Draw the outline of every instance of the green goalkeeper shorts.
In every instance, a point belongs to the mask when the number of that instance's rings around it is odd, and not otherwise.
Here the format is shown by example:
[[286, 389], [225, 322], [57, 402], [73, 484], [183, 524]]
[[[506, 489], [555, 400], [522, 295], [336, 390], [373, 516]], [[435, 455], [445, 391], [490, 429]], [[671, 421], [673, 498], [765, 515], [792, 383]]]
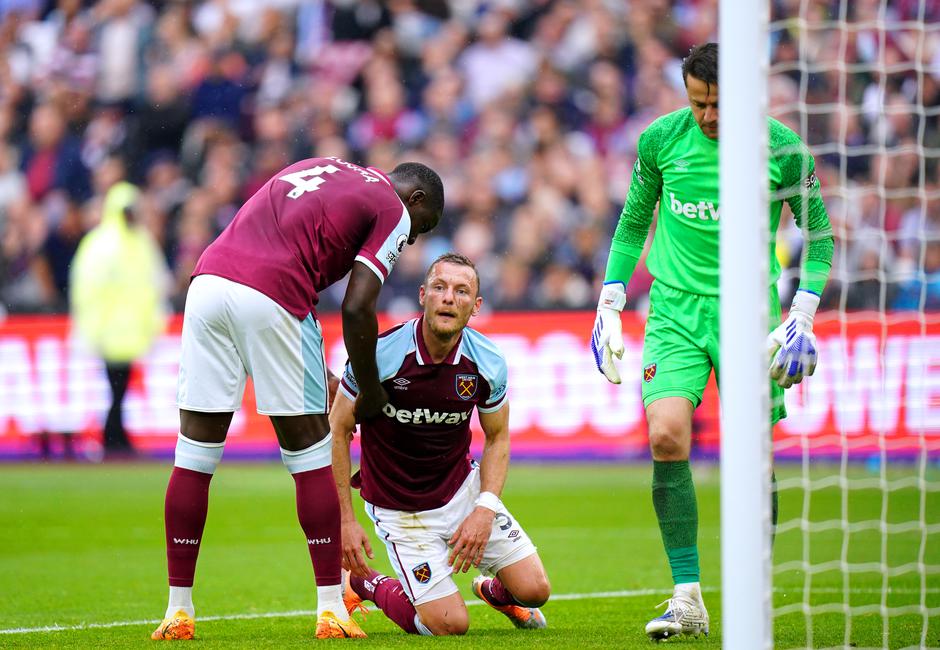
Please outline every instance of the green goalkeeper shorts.
[[[646, 326], [643, 353], [642, 397], [645, 408], [655, 400], [665, 397], [686, 397], [696, 408], [700, 403], [711, 369], [715, 368], [716, 378], [720, 377], [719, 333], [719, 297], [694, 294], [678, 290], [656, 281], [650, 290], [650, 308]], [[782, 388], [768, 379], [770, 386], [772, 424], [786, 417]], [[781, 310], [776, 286], [770, 289], [769, 324], [772, 329], [780, 324]], [[766, 353], [762, 347], [756, 354]]]

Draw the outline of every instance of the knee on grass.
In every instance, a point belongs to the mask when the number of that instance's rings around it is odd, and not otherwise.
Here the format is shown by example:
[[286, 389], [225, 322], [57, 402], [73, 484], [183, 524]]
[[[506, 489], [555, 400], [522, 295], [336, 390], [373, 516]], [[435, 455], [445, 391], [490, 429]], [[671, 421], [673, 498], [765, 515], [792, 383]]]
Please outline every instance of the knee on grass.
[[468, 631], [469, 625], [469, 618], [467, 612], [450, 611], [440, 615], [430, 615], [425, 617], [421, 617], [422, 624], [436, 636], [463, 635]]
[[521, 605], [527, 607], [540, 607], [546, 603], [550, 596], [551, 590], [550, 584], [546, 576], [541, 575], [527, 581], [522, 585], [516, 586], [511, 593], [514, 599]]

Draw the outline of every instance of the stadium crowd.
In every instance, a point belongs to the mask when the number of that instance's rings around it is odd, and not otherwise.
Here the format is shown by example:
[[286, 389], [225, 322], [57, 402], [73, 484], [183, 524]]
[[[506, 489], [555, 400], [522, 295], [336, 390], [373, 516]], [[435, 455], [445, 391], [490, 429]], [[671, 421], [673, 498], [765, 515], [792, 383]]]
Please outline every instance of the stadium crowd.
[[[68, 310], [69, 266], [79, 241], [100, 219], [102, 196], [116, 182], [127, 179], [143, 190], [135, 211], [160, 245], [173, 276], [170, 300], [181, 311], [195, 260], [249, 196], [279, 169], [303, 157], [330, 155], [388, 170], [401, 160], [424, 161], [444, 178], [447, 202], [444, 222], [432, 237], [406, 251], [382, 296], [381, 308], [398, 313], [415, 311], [415, 291], [430, 260], [448, 249], [465, 254], [478, 264], [489, 309], [578, 309], [594, 307], [610, 241], [629, 183], [638, 134], [657, 116], [687, 105], [679, 63], [691, 45], [717, 36], [717, 0], [203, 0], [7, 0], [0, 6], [0, 312], [60, 312]], [[822, 304], [832, 309], [940, 309], [940, 32], [923, 27], [940, 19], [940, 1], [820, 0], [773, 1], [771, 111], [811, 143], [836, 237], [833, 275]], [[792, 222], [779, 233], [785, 303], [799, 264], [800, 237]], [[642, 305], [652, 279], [640, 268], [628, 290], [629, 306]], [[342, 286], [324, 294], [320, 309], [336, 308]], [[857, 21], [850, 31], [839, 20]]]

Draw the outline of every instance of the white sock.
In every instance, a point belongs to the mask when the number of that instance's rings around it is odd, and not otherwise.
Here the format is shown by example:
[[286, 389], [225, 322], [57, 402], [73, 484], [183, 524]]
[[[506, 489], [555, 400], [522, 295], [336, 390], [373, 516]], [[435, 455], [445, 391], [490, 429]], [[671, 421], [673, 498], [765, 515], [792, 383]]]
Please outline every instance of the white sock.
[[340, 621], [349, 621], [349, 616], [343, 601], [342, 594], [343, 588], [341, 584], [340, 585], [317, 586], [317, 615], [319, 616], [326, 611], [331, 611]]
[[194, 607], [192, 601], [192, 587], [178, 587], [170, 586], [168, 602], [165, 618], [169, 618], [176, 614], [177, 611], [182, 610], [186, 612], [190, 617], [195, 618]]
[[674, 590], [674, 595], [681, 595], [697, 603], [702, 601], [700, 582], [691, 582], [689, 583], [680, 583], [675, 585]]

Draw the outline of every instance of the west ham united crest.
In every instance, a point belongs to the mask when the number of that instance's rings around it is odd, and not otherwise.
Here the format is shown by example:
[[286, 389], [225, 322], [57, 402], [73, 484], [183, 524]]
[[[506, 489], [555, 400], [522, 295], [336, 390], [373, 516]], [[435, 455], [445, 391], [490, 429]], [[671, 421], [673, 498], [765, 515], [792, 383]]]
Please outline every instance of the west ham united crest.
[[657, 368], [656, 363], [652, 363], [645, 366], [643, 373], [644, 381], [648, 383], [652, 381], [656, 374]]
[[413, 574], [419, 583], [424, 584], [428, 583], [431, 577], [431, 569], [428, 562], [425, 562], [411, 569]]
[[456, 377], [456, 394], [463, 400], [468, 400], [474, 397], [475, 393], [477, 392], [478, 380], [478, 375], [474, 374], [458, 374]]

